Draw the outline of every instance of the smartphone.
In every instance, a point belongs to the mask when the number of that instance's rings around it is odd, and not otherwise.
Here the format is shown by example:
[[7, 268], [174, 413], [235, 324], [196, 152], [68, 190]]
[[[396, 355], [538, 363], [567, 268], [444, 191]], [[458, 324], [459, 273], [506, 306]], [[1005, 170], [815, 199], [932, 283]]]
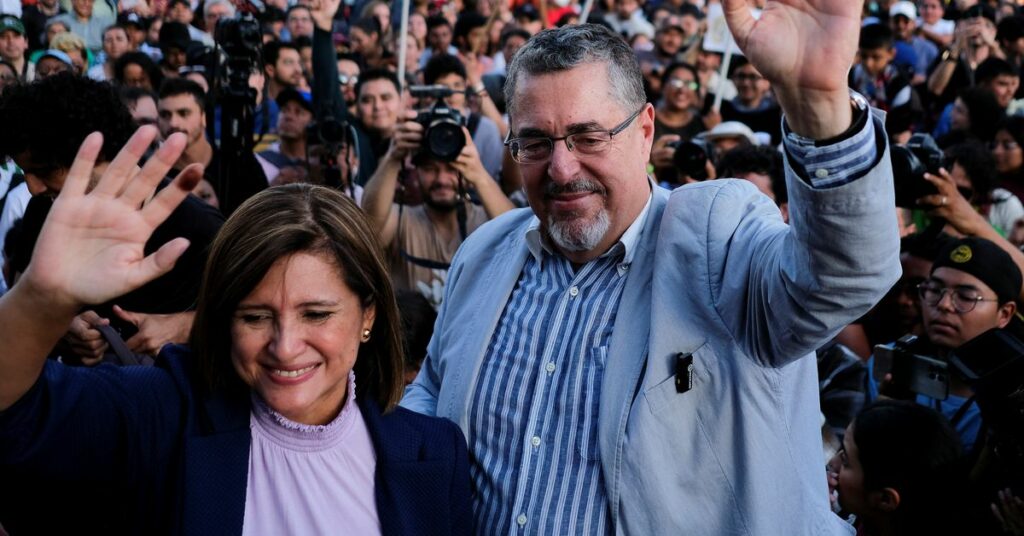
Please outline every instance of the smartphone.
[[885, 375], [892, 373], [891, 381], [884, 385], [884, 395], [899, 399], [910, 399], [919, 394], [938, 400], [946, 400], [949, 392], [950, 374], [948, 364], [941, 360], [913, 353], [904, 348], [877, 345], [874, 354], [873, 378], [880, 383], [884, 380]]

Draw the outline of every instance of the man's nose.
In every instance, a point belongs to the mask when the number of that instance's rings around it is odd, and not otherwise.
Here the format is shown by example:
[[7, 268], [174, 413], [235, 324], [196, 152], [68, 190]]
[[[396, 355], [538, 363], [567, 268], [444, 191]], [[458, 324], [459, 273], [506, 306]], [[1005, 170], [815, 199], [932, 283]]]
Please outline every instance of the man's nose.
[[575, 152], [568, 149], [568, 140], [553, 140], [553, 145], [550, 159], [548, 163], [548, 174], [554, 181], [561, 182], [571, 180], [577, 176], [580, 168], [579, 161]]

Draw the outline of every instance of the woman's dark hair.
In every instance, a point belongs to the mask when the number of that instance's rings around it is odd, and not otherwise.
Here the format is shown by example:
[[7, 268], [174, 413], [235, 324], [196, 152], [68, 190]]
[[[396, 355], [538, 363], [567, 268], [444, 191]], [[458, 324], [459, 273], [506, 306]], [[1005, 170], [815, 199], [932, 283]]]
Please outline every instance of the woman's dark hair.
[[978, 202], [987, 202], [992, 191], [997, 185], [995, 162], [993, 157], [987, 146], [975, 140], [969, 140], [953, 146], [946, 150], [947, 168], [951, 170], [954, 164], [959, 164], [962, 168], [970, 181], [973, 192], [972, 200]]
[[960, 98], [967, 109], [970, 120], [969, 132], [978, 139], [986, 143], [992, 141], [996, 132], [996, 127], [1005, 116], [1005, 112], [998, 102], [994, 94], [989, 90], [978, 87], [973, 87], [961, 92]]
[[891, 487], [899, 493], [900, 501], [892, 519], [896, 534], [927, 533], [917, 531], [927, 525], [933, 526], [952, 511], [949, 506], [965, 485], [965, 472], [961, 462], [961, 443], [954, 429], [942, 415], [932, 409], [909, 401], [883, 400], [868, 406], [854, 419], [852, 440], [857, 447], [858, 455], [863, 471], [865, 491], [875, 491]]
[[419, 369], [426, 356], [428, 344], [432, 336], [437, 314], [430, 302], [419, 292], [408, 290], [403, 290], [397, 292], [397, 300], [401, 317], [403, 332], [403, 341], [406, 352], [405, 357], [405, 364], [407, 368], [412, 370]]
[[360, 299], [364, 308], [374, 306], [376, 315], [369, 340], [360, 345], [354, 369], [357, 379], [356, 397], [371, 397], [387, 412], [397, 405], [403, 390], [403, 362], [402, 327], [389, 274], [377, 236], [360, 209], [347, 197], [334, 189], [306, 184], [293, 184], [264, 190], [243, 203], [226, 222], [212, 244], [200, 291], [190, 345], [195, 354], [204, 386], [210, 390], [238, 394], [248, 390], [235, 371], [230, 358], [232, 318], [238, 305], [261, 281], [276, 261], [299, 252], [323, 254], [332, 259], [345, 283]]
[[1004, 118], [996, 127], [995, 132], [998, 132], [1004, 130], [1012, 137], [1017, 144], [1024, 148], [1024, 116], [1015, 115]]
[[115, 61], [113, 71], [114, 79], [119, 85], [124, 85], [124, 72], [127, 66], [133, 64], [137, 65], [146, 73], [153, 91], [158, 90], [163, 81], [163, 74], [156, 62], [154, 62], [150, 56], [141, 52], [126, 52]]

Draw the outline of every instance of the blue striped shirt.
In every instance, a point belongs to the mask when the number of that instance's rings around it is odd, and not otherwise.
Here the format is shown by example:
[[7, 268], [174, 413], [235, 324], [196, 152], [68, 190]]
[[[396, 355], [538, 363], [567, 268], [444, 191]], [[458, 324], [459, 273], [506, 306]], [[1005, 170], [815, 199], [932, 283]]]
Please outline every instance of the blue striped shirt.
[[528, 239], [531, 252], [489, 345], [474, 392], [469, 417], [468, 440], [473, 461], [471, 471], [477, 495], [474, 514], [477, 534], [605, 534], [611, 529], [598, 449], [598, 416], [600, 387], [619, 302], [635, 247], [650, 207], [650, 202], [612, 250], [575, 270], [569, 261], [543, 245], [538, 228], [531, 229]]
[[[606, 534], [612, 531], [600, 461], [598, 430], [599, 399], [609, 344], [629, 266], [650, 207], [651, 201], [611, 251], [575, 270], [568, 260], [544, 245], [538, 227], [531, 228], [527, 237], [530, 252], [517, 283], [503, 311], [483, 359], [469, 405], [467, 438], [471, 457], [471, 473], [475, 489], [474, 514], [477, 534]], [[833, 187], [862, 177], [877, 160], [873, 121], [867, 121], [864, 128], [838, 143], [823, 147], [791, 135], [785, 140], [793, 165], [806, 171], [814, 188]]]

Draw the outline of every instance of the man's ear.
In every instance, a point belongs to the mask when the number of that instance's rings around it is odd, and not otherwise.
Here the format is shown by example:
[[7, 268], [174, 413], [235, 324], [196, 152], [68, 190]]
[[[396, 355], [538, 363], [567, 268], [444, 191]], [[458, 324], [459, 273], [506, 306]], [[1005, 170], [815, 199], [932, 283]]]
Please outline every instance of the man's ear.
[[886, 487], [879, 491], [872, 492], [870, 501], [877, 510], [888, 513], [894, 512], [899, 506], [901, 499], [899, 492], [892, 487]]
[[1010, 301], [1001, 305], [997, 313], [998, 328], [1003, 328], [1007, 326], [1016, 313], [1016, 304], [1014, 301]]

